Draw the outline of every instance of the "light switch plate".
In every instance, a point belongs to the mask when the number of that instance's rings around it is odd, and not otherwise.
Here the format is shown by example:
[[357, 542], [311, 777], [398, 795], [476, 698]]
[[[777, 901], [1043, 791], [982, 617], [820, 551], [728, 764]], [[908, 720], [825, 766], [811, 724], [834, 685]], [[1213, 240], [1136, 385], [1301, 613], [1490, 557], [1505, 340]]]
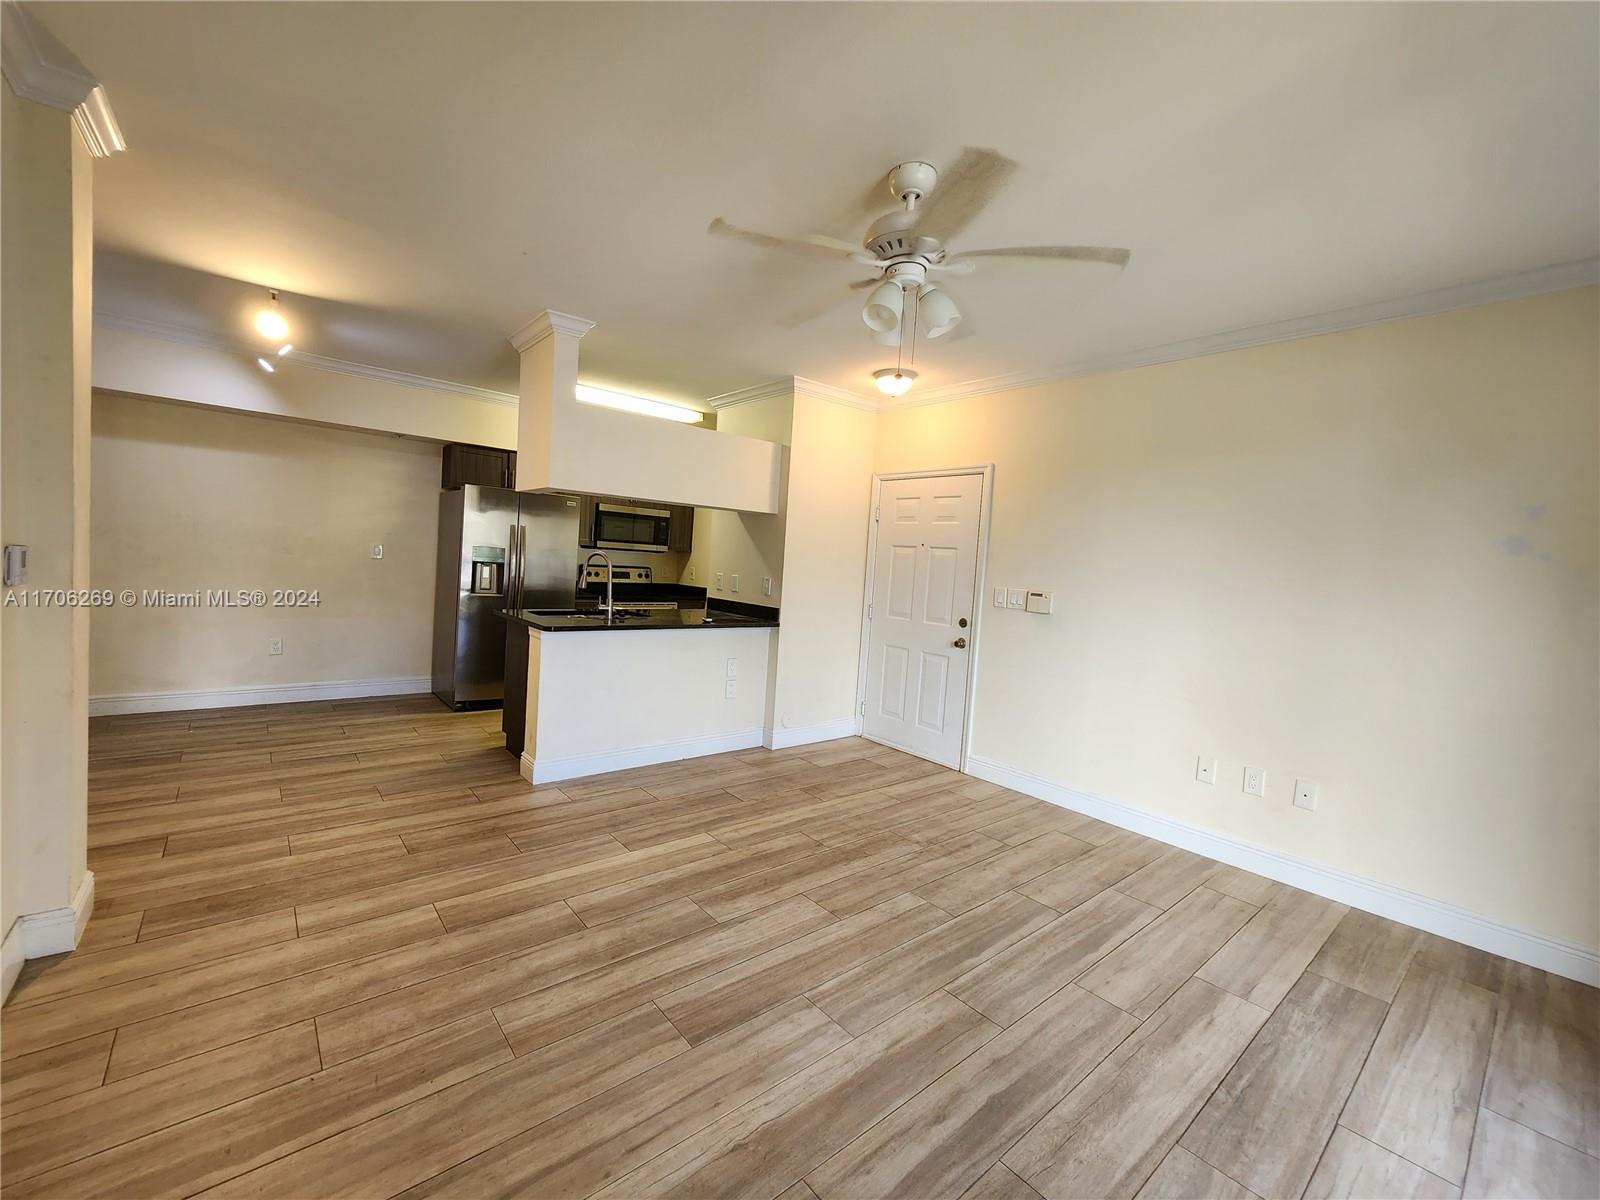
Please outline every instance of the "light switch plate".
[[771, 577], [763, 577], [762, 586], [762, 592], [764, 596], [771, 596], [773, 592], [773, 582]]
[[268, 655], [282, 655], [283, 651], [283, 642], [281, 638], [273, 638], [269, 640]]
[[723, 572], [716, 572], [714, 575], [714, 585], [716, 590], [722, 590], [723, 586]]
[[28, 546], [20, 544], [12, 544], [4, 546], [4, 585], [9, 586], [19, 585], [27, 581], [28, 553]]
[[728, 678], [725, 682], [725, 699], [731, 699], [736, 698], [737, 692], [737, 680]]
[[730, 582], [730, 590], [736, 594], [740, 591], [740, 575], [736, 573], [731, 575]]
[[1024, 609], [1026, 593], [1023, 589], [1008, 589], [1007, 596], [1007, 607], [1013, 609]]
[[371, 549], [371, 557], [374, 559], [382, 559], [384, 556], [384, 548], [382, 544], [374, 544]]
[[726, 659], [726, 678], [731, 680], [737, 678], [738, 674], [738, 661], [735, 657]]
[[1318, 806], [1318, 786], [1314, 781], [1296, 779], [1293, 800], [1294, 807], [1309, 811], [1316, 811]]
[[1217, 762], [1215, 758], [1202, 758], [1197, 761], [1196, 780], [1209, 785], [1215, 782]]
[[1243, 791], [1247, 794], [1261, 797], [1265, 797], [1265, 771], [1262, 767], [1246, 766], [1244, 770]]
[[1026, 595], [1025, 607], [1027, 612], [1038, 614], [1047, 615], [1052, 612], [1053, 604], [1053, 593], [1034, 591], [1029, 591]]
[[994, 590], [994, 607], [1005, 608], [1007, 604], [1007, 589], [1003, 587], [996, 587]]

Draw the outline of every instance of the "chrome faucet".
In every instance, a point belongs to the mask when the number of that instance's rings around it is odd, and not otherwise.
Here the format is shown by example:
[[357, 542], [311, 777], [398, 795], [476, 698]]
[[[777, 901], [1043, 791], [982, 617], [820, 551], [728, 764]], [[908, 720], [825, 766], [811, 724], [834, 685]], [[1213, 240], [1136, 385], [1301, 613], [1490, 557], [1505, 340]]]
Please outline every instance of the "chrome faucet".
[[588, 567], [598, 558], [604, 562], [606, 570], [606, 592], [605, 601], [601, 609], [606, 614], [608, 621], [614, 617], [613, 584], [614, 568], [609, 556], [602, 551], [594, 551], [588, 557], [585, 562], [582, 574], [586, 576]]

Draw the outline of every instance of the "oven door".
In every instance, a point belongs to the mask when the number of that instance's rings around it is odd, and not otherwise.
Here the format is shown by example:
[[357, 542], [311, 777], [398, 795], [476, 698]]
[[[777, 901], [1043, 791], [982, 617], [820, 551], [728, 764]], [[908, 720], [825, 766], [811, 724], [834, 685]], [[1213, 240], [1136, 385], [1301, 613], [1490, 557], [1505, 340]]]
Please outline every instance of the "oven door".
[[597, 548], [655, 552], [664, 552], [669, 548], [670, 510], [605, 503], [599, 503], [595, 509], [594, 543]]

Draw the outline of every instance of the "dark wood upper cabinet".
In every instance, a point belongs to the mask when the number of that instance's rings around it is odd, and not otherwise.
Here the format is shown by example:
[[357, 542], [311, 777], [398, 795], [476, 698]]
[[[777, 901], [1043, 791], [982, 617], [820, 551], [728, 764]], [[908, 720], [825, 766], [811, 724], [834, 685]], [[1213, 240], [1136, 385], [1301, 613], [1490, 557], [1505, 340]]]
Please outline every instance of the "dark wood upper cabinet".
[[508, 488], [515, 487], [515, 451], [496, 448], [464, 444], [446, 444], [443, 448], [441, 482], [442, 489], [453, 490], [468, 484]]
[[669, 521], [669, 551], [687, 553], [692, 550], [694, 517], [695, 511], [692, 506], [669, 506], [671, 515]]

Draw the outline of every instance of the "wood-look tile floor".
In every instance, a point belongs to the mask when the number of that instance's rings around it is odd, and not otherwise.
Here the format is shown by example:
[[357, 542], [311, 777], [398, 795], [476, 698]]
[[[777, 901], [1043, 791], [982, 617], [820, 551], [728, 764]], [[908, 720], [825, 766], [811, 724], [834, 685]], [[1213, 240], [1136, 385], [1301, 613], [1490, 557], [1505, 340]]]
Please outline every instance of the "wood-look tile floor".
[[631, 1197], [846, 1198], [1594, 1196], [1600, 1191], [1600, 1019], [1595, 990], [1376, 918], [863, 741], [736, 753], [531, 789], [500, 746], [497, 714], [451, 714], [426, 697], [96, 719], [91, 738], [91, 850], [98, 900], [81, 949], [27, 966], [0, 1020], [0, 1180], [8, 1197]]

